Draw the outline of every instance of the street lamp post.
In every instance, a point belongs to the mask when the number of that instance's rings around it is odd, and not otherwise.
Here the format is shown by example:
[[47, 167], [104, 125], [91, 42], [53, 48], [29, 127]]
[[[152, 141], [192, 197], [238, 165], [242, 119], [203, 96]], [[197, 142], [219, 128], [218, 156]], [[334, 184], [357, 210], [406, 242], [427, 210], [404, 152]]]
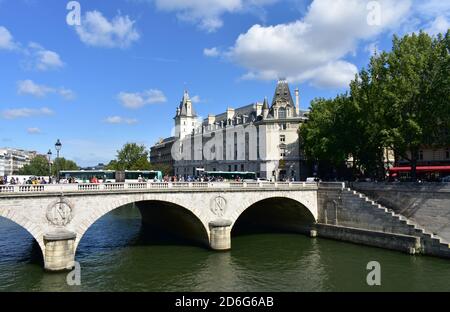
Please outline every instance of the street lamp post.
[[[59, 160], [59, 153], [62, 147], [62, 142], [61, 144], [60, 139], [57, 139], [57, 142], [55, 144], [55, 148], [57, 152], [57, 157], [55, 161], [56, 163], [56, 160]], [[60, 170], [58, 163], [57, 164], [58, 167], [56, 168], [57, 170], [57, 181], [59, 184], [59, 168]]]
[[51, 159], [52, 153], [50, 149], [49, 148], [48, 154], [47, 152], [49, 167], [49, 183], [53, 182], [51, 181], [52, 179], [51, 164]]

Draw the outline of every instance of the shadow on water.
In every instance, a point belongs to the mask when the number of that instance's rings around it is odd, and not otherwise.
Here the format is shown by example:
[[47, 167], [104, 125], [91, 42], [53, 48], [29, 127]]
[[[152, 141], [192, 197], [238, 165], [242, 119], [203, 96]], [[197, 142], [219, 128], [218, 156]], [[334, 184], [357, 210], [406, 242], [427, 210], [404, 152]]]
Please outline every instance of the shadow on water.
[[173, 233], [169, 231], [165, 231], [160, 229], [156, 229], [142, 222], [141, 227], [134, 240], [130, 242], [131, 247], [132, 246], [187, 246], [200, 247], [204, 248], [205, 244], [201, 242], [193, 240], [186, 239], [179, 235]]
[[256, 203], [251, 206], [240, 215], [232, 229], [232, 236], [236, 236], [273, 233], [297, 233], [308, 234], [311, 226], [315, 221], [314, 217], [306, 207], [296, 201], [288, 199], [270, 198]]
[[40, 246], [30, 233], [12, 221], [0, 217], [0, 238], [1, 236], [0, 245], [0, 262], [6, 262], [27, 263], [35, 265], [43, 265], [43, 255]]
[[119, 208], [107, 214], [95, 222], [88, 230], [81, 240], [77, 251], [77, 255], [83, 255], [91, 251], [110, 250], [116, 248], [121, 248], [139, 246], [186, 246], [205, 247], [204, 241], [197, 239], [193, 239], [184, 233], [177, 231], [177, 226], [183, 228], [183, 220], [179, 221], [175, 226], [161, 217], [159, 207], [144, 207], [156, 211], [152, 222], [144, 222], [141, 211], [135, 205], [131, 204]]
[[32, 244], [30, 247], [28, 255], [29, 256], [23, 259], [26, 261], [27, 261], [32, 264], [44, 267], [44, 261], [42, 252], [40, 247], [36, 240], [33, 239]]

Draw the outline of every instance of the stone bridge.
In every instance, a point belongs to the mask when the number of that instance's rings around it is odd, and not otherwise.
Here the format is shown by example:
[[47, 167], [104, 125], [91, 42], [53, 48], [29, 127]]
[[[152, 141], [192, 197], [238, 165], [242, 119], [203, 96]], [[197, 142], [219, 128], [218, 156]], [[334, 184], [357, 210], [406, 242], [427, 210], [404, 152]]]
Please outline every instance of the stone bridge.
[[[281, 229], [307, 233], [318, 218], [317, 184], [294, 183], [261, 183], [257, 182], [241, 183], [122, 183], [88, 184], [32, 185], [0, 186], [0, 216], [13, 221], [28, 231], [41, 247], [46, 270], [56, 271], [70, 268], [74, 260], [77, 247], [87, 230], [99, 219], [110, 211], [129, 204], [135, 205], [141, 212], [143, 223], [147, 223], [156, 229], [169, 230], [186, 238], [207, 244], [214, 250], [227, 250], [231, 248], [231, 231], [238, 220], [248, 224], [257, 223]], [[253, 210], [257, 213], [246, 215], [246, 210]]]
[[[422, 254], [450, 258], [450, 246], [445, 237], [440, 236], [441, 232], [433, 230], [434, 222], [429, 222], [424, 226], [415, 222], [411, 217], [385, 207], [341, 183], [263, 183], [259, 182], [239, 183], [126, 183], [0, 186], [0, 216], [11, 220], [26, 229], [34, 238], [41, 248], [46, 269], [52, 271], [69, 269], [73, 266], [77, 247], [89, 227], [110, 211], [131, 204], [139, 209], [144, 224], [158, 233], [167, 233], [208, 246], [214, 250], [227, 250], [231, 248], [231, 234], [257, 228], [288, 231], [390, 249], [415, 254]], [[441, 216], [447, 215], [448, 210], [436, 210], [432, 204], [430, 211]], [[439, 218], [438, 228], [446, 219]]]

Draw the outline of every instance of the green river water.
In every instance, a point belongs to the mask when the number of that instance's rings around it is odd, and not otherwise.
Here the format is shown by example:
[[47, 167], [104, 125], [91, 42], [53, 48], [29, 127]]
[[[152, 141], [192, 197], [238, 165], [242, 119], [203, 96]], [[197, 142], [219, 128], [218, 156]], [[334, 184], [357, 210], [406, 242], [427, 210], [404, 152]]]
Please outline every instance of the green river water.
[[[139, 212], [131, 208], [121, 208], [105, 216], [92, 226], [83, 238], [77, 250], [76, 259], [81, 264], [81, 286], [67, 286], [65, 273], [44, 273], [39, 247], [27, 232], [8, 220], [0, 218], [0, 291], [154, 291], [158, 292], [177, 291], [336, 291], [450, 291], [450, 261], [431, 257], [411, 256], [397, 252], [323, 239], [315, 239], [295, 234], [253, 234], [232, 237], [232, 250], [228, 252], [215, 252], [202, 247], [179, 243], [175, 241], [155, 240], [146, 236], [142, 229]], [[366, 280], [369, 271], [365, 267], [369, 261], [378, 261], [381, 265], [381, 286], [368, 286]]]

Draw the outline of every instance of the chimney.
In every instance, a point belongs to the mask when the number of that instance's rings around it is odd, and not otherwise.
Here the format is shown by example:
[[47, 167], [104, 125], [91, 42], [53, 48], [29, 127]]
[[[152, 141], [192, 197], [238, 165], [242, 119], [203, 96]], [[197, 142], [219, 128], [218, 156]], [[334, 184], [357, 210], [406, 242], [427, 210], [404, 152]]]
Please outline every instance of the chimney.
[[299, 93], [299, 89], [297, 88], [295, 89], [296, 105], [296, 115], [299, 116], [300, 116], [300, 106]]

